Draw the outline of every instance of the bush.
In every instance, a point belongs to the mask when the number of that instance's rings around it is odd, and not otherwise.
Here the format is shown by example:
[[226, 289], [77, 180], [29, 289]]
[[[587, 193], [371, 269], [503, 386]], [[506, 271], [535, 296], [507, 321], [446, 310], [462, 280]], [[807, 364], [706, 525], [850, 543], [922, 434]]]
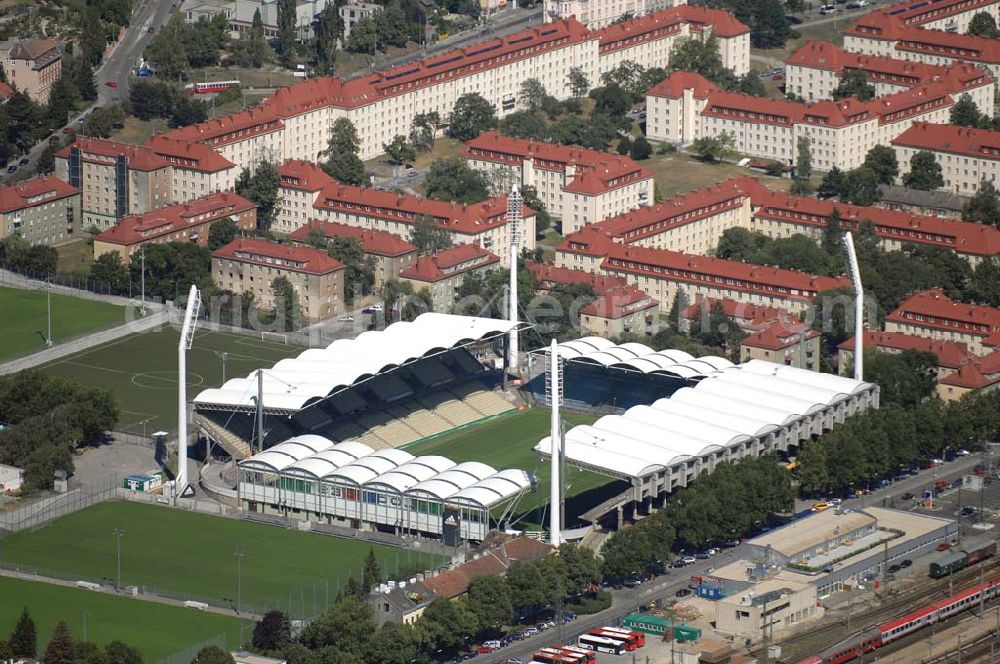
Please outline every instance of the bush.
[[574, 600], [567, 603], [565, 608], [579, 615], [587, 615], [597, 613], [611, 607], [612, 603], [612, 595], [604, 590], [599, 590], [592, 593], [584, 593]]

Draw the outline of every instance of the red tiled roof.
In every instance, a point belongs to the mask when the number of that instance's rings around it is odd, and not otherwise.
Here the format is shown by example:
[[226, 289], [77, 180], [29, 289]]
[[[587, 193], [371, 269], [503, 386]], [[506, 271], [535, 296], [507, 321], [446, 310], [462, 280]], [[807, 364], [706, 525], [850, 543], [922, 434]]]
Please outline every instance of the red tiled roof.
[[776, 321], [764, 329], [751, 334], [740, 341], [739, 345], [770, 350], [780, 350], [794, 346], [803, 340], [803, 332], [805, 340], [810, 340], [820, 336], [820, 332], [799, 321], [789, 318], [784, 320]]
[[435, 254], [420, 257], [411, 265], [400, 271], [400, 277], [427, 282], [437, 281], [472, 270], [499, 263], [499, 258], [493, 253], [474, 244], [465, 244], [449, 248]]
[[23, 181], [16, 184], [0, 188], [0, 213], [8, 213], [32, 207], [70, 196], [79, 194], [80, 190], [51, 175], [47, 175]]
[[775, 307], [766, 307], [745, 302], [737, 301], [730, 298], [715, 299], [709, 298], [699, 298], [699, 301], [686, 307], [681, 313], [682, 317], [688, 320], [696, 320], [701, 316], [703, 304], [710, 310], [720, 304], [725, 315], [733, 319], [745, 329], [761, 328], [781, 318], [791, 317], [790, 313], [784, 309]]
[[472, 581], [483, 576], [496, 576], [504, 574], [513, 562], [535, 560], [543, 557], [552, 551], [552, 547], [542, 542], [525, 537], [518, 537], [483, 553], [478, 557], [436, 576], [425, 579], [423, 584], [434, 592], [437, 597], [453, 599], [465, 593]]
[[971, 156], [981, 159], [1000, 160], [1000, 131], [977, 129], [948, 124], [922, 123], [914, 123], [910, 128], [892, 140], [892, 144], [922, 150], [938, 151]]
[[238, 141], [246, 140], [250, 137], [278, 131], [284, 129], [284, 124], [274, 111], [266, 103], [261, 106], [172, 130], [159, 135], [182, 141], [200, 142], [212, 147]]
[[841, 75], [845, 69], [859, 70], [868, 74], [869, 82], [882, 81], [898, 85], [912, 85], [947, 76], [948, 67], [884, 56], [873, 56], [846, 51], [828, 41], [809, 41], [793, 53], [785, 64], [834, 71]]
[[889, 15], [889, 9], [880, 9], [872, 12], [861, 18], [845, 31], [845, 35], [896, 42], [894, 48], [901, 51], [921, 52], [936, 56], [959, 60], [968, 60], [993, 64], [1000, 63], [1000, 40], [928, 29], [906, 24], [900, 18]]
[[128, 246], [172, 234], [185, 229], [195, 229], [223, 218], [249, 211], [256, 208], [256, 204], [233, 192], [217, 192], [188, 202], [158, 209], [141, 214], [124, 217], [119, 223], [97, 235], [96, 240], [113, 244]]
[[875, 225], [877, 234], [886, 240], [946, 247], [960, 253], [986, 256], [1000, 253], [1000, 230], [993, 226], [887, 209], [859, 206], [808, 197], [793, 196], [786, 193], [769, 189], [756, 180], [742, 176], [738, 181], [750, 194], [755, 217], [782, 221], [786, 223], [822, 227], [835, 209], [839, 211], [844, 229], [856, 231], [863, 221], [870, 221]]
[[316, 192], [336, 181], [314, 163], [301, 160], [287, 160], [277, 168], [279, 174], [282, 188], [297, 189], [310, 192]]
[[669, 250], [613, 244], [601, 266], [605, 271], [630, 273], [706, 285], [724, 289], [765, 293], [774, 296], [791, 299], [809, 299], [821, 292], [850, 285], [850, 279], [845, 276], [837, 278], [814, 275], [798, 271], [764, 266], [706, 256], [693, 255]]
[[568, 285], [585, 284], [590, 285], [596, 294], [603, 294], [614, 288], [627, 285], [627, 280], [621, 277], [594, 274], [580, 270], [557, 267], [549, 263], [539, 263], [531, 261], [524, 261], [524, 267], [533, 273], [539, 283], [540, 289], [550, 289], [558, 285]]
[[494, 131], [488, 131], [466, 143], [460, 153], [464, 158], [508, 164], [518, 164], [528, 159], [533, 159], [536, 168], [564, 172], [568, 165], [575, 166], [575, 177], [563, 187], [565, 191], [595, 195], [652, 178], [653, 174], [631, 159], [627, 157], [579, 147], [534, 141], [501, 135]]
[[19, 41], [14, 44], [10, 51], [10, 55], [11, 59], [21, 59], [36, 60], [49, 53], [54, 50], [59, 48], [59, 43], [54, 40], [48, 39], [27, 39], [29, 40]]
[[0, 98], [6, 99], [12, 96], [15, 92], [14, 88], [8, 84], [4, 82], [0, 81]]
[[995, 0], [909, 0], [911, 1], [896, 4], [886, 9], [887, 13], [899, 18], [912, 25], [919, 25], [925, 22], [937, 20], [960, 13], [970, 12], [979, 7], [988, 8], [995, 4]]
[[[943, 341], [904, 333], [869, 330], [864, 332], [864, 348], [869, 349], [877, 347], [899, 351], [913, 350], [933, 353], [938, 359], [938, 367], [957, 369], [965, 361], [974, 356], [963, 342]], [[854, 352], [855, 348], [855, 337], [851, 337], [838, 345], [838, 350]]]
[[592, 225], [588, 225], [577, 231], [566, 236], [556, 251], [592, 256], [605, 256], [615, 243], [606, 233]]
[[608, 319], [617, 319], [642, 311], [658, 307], [659, 302], [634, 285], [615, 287], [580, 309], [580, 313]]
[[678, 99], [682, 97], [685, 89], [691, 89], [695, 98], [700, 99], [707, 98], [712, 92], [717, 92], [719, 88], [713, 83], [696, 72], [680, 71], [675, 71], [662, 81], [650, 88], [647, 92], [647, 96], [654, 96]]
[[319, 230], [327, 239], [340, 236], [353, 237], [359, 240], [366, 253], [384, 256], [400, 256], [416, 251], [416, 247], [406, 240], [386, 231], [364, 229], [340, 223], [312, 220], [305, 225], [295, 230], [289, 237], [292, 241], [305, 242], [311, 230]]
[[77, 138], [75, 142], [63, 148], [55, 153], [55, 157], [68, 159], [72, 148], [77, 146], [81, 151], [82, 159], [86, 161], [97, 161], [94, 156], [103, 158], [102, 163], [114, 164], [111, 160], [123, 155], [128, 163], [129, 168], [141, 171], [152, 171], [169, 167], [168, 162], [155, 152], [147, 147], [81, 136]]
[[721, 37], [732, 37], [750, 33], [750, 28], [737, 19], [731, 14], [723, 10], [697, 5], [682, 4], [674, 8], [680, 16], [693, 25], [694, 31], [701, 31], [706, 24], [712, 26], [712, 34]]
[[978, 389], [987, 387], [1000, 382], [1000, 375], [986, 375], [983, 371], [978, 363], [974, 361], [968, 361], [960, 366], [958, 370], [946, 376], [938, 381], [941, 384], [969, 389]]
[[174, 167], [182, 169], [213, 173], [233, 168], [234, 164], [217, 152], [201, 143], [175, 139], [164, 135], [153, 136], [145, 145], [162, 157]]
[[[324, 251], [312, 247], [283, 244], [255, 238], [240, 238], [212, 252], [213, 259], [220, 258], [267, 266], [278, 271], [284, 270], [321, 275], [343, 269], [343, 265]], [[264, 260], [269, 258], [280, 262]]]
[[968, 333], [985, 337], [1000, 332], [1000, 309], [979, 305], [962, 303], [949, 299], [941, 289], [932, 289], [913, 294], [901, 303], [894, 311], [887, 315], [886, 320], [902, 324], [943, 329], [951, 331]]
[[[383, 218], [407, 224], [413, 224], [419, 216], [425, 216], [434, 219], [440, 227], [463, 234], [474, 235], [506, 223], [506, 196], [491, 198], [481, 202], [464, 205], [374, 189], [357, 187], [333, 182], [324, 187], [314, 205], [315, 209], [348, 212], [348, 214]], [[522, 213], [525, 218], [534, 216], [535, 212], [524, 206]]]

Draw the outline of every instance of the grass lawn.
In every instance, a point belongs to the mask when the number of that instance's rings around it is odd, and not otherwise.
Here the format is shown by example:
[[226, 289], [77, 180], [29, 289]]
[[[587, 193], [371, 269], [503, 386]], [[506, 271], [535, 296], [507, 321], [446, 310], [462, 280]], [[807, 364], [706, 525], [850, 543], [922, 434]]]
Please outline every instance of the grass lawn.
[[[44, 349], [44, 336], [47, 332], [47, 293], [43, 291], [30, 291], [0, 287], [0, 311], [7, 313], [0, 328], [0, 360]], [[89, 331], [125, 321], [125, 309], [121, 306], [52, 293], [51, 300], [52, 322], [52, 336], [56, 342], [80, 335]]]
[[57, 274], [71, 274], [83, 276], [88, 276], [93, 260], [93, 247], [87, 240], [79, 239], [54, 247], [58, 254], [57, 265]]
[[401, 550], [356, 540], [349, 540], [220, 517], [131, 502], [116, 501], [99, 504], [57, 520], [37, 530], [17, 533], [5, 538], [2, 553], [5, 567], [13, 563], [112, 583], [116, 572], [116, 549], [112, 529], [123, 529], [121, 570], [123, 584], [147, 586], [222, 606], [233, 604], [236, 591], [236, 548], [242, 548], [246, 554], [240, 559], [242, 606], [260, 613], [269, 608], [285, 608], [295, 618], [314, 615], [314, 602], [317, 610], [322, 610], [328, 594], [331, 601], [350, 575], [360, 579], [364, 558], [371, 547], [379, 558], [384, 572], [395, 573], [398, 564], [403, 573], [439, 564], [439, 558], [425, 554], [421, 560], [413, 552]]
[[142, 144], [149, 140], [154, 134], [165, 131], [170, 128], [167, 121], [161, 118], [156, 118], [146, 121], [140, 120], [129, 115], [124, 122], [124, 126], [112, 134], [109, 140], [132, 144]]
[[[82, 352], [41, 367], [44, 372], [80, 379], [90, 386], [111, 389], [118, 397], [122, 412], [117, 429], [139, 434], [160, 430], [173, 431], [176, 427], [176, 392], [177, 380], [176, 351], [180, 331], [170, 326], [158, 330], [129, 336]], [[226, 379], [245, 375], [256, 369], [270, 365], [283, 358], [296, 355], [302, 351], [300, 347], [264, 341], [254, 337], [203, 331], [197, 333], [187, 357], [189, 399], [193, 399], [201, 389], [220, 386], [222, 382], [222, 360], [219, 354], [226, 351]], [[41, 305], [44, 324], [44, 296]], [[4, 331], [0, 331], [0, 341], [4, 338]]]
[[660, 196], [668, 197], [706, 187], [737, 177], [748, 176], [760, 179], [766, 186], [777, 189], [787, 190], [791, 183], [790, 179], [769, 177], [764, 174], [742, 168], [733, 163], [707, 164], [683, 152], [666, 155], [655, 155], [641, 164], [653, 172]]
[[[468, 428], [424, 443], [407, 447], [407, 451], [416, 455], [443, 455], [457, 462], [480, 461], [498, 469], [519, 468], [539, 477], [537, 492], [525, 495], [516, 507], [515, 514], [524, 514], [524, 519], [517, 524], [518, 528], [536, 527], [546, 522], [546, 508], [549, 501], [549, 462], [538, 457], [532, 449], [541, 439], [548, 435], [550, 424], [548, 409], [536, 408]], [[572, 525], [579, 514], [624, 490], [627, 483], [612, 480], [604, 476], [577, 469], [567, 465], [566, 470], [568, 488], [566, 506], [567, 522]], [[563, 413], [567, 427], [594, 422], [596, 417], [572, 413]]]
[[795, 25], [791, 27], [800, 33], [800, 37], [788, 40], [783, 48], [771, 49], [763, 49], [751, 48], [751, 55], [760, 55], [776, 59], [785, 62], [792, 53], [810, 40], [830, 41], [839, 46], [843, 46], [843, 30], [853, 24], [853, 19], [843, 18], [834, 21], [801, 28]]
[[[240, 634], [240, 620], [236, 618], [72, 588], [10, 578], [0, 577], [0, 596], [6, 599], [0, 603], [0, 634], [9, 635], [23, 608], [27, 607], [37, 627], [39, 655], [43, 652], [58, 620], [66, 620], [75, 640], [83, 640], [83, 613], [87, 611], [87, 639], [101, 647], [114, 640], [119, 640], [139, 649], [147, 663], [152, 664], [180, 650], [226, 632], [228, 645], [233, 648], [238, 645]], [[248, 625], [245, 636], [251, 633]]]

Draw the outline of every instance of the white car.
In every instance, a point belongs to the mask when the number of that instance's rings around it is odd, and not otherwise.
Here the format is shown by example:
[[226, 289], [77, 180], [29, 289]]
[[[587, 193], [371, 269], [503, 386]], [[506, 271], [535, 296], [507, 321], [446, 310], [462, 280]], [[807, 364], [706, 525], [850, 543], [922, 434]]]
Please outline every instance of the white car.
[[820, 14], [825, 15], [835, 13], [838, 11], [836, 6], [832, 4], [822, 5], [820, 8]]
[[972, 455], [969, 451], [964, 449], [961, 449], [956, 452], [957, 457], [958, 456], [964, 457]]
[[354, 321], [354, 317], [349, 315], [344, 315], [346, 316], [341, 316], [337, 318], [337, 322], [352, 322]]
[[696, 562], [696, 558], [692, 556], [684, 556], [681, 560], [683, 564], [687, 565], [691, 565], [695, 563]]

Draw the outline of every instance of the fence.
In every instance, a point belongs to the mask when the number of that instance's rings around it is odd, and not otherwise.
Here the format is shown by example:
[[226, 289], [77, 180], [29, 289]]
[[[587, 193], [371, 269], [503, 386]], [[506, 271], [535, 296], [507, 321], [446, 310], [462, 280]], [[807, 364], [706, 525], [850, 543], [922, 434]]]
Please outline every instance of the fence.
[[[51, 283], [53, 292], [82, 298], [99, 300], [123, 305], [127, 305], [133, 298], [139, 298], [142, 290], [138, 285], [134, 290], [130, 287], [120, 290], [111, 288], [108, 284], [71, 274], [50, 274], [28, 270], [16, 270], [10, 267], [0, 270], [0, 285], [21, 289], [40, 289]], [[157, 309], [163, 307], [161, 303], [148, 296], [145, 301], [147, 308]]]
[[190, 664], [202, 648], [214, 645], [228, 652], [229, 648], [227, 642], [227, 634], [223, 632], [198, 643], [178, 651], [158, 661], [157, 664]]
[[115, 497], [118, 489], [118, 475], [112, 475], [57, 496], [40, 500], [20, 508], [0, 513], [0, 530], [12, 533], [41, 526], [53, 520]]

